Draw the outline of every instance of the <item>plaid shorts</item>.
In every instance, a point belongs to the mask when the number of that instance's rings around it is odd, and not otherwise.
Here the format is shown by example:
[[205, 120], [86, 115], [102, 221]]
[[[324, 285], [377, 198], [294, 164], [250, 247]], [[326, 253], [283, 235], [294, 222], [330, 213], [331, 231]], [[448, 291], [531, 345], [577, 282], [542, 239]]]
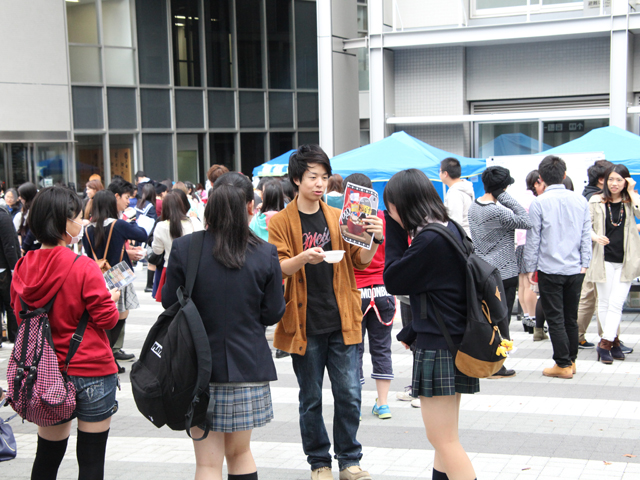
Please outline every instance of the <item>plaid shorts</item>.
[[[215, 384], [209, 386], [210, 395], [215, 401], [213, 423], [210, 427], [210, 431], [229, 433], [238, 431], [251, 430], [265, 425], [273, 419], [273, 410], [269, 383], [258, 386], [240, 386]], [[204, 423], [198, 427], [205, 430]]]
[[453, 395], [457, 393], [473, 394], [479, 391], [479, 379], [468, 377], [456, 369], [452, 355], [449, 350], [423, 350], [418, 348], [415, 352], [414, 361], [412, 387], [412, 396], [416, 397], [421, 396], [427, 397]]

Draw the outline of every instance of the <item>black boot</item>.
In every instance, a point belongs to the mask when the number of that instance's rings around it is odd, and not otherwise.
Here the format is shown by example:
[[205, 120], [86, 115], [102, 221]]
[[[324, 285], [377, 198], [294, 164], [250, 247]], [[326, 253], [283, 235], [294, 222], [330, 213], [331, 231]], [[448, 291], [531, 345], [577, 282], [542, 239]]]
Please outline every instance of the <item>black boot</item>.
[[55, 480], [57, 476], [58, 470], [67, 448], [68, 438], [60, 441], [48, 441], [38, 435], [36, 456], [33, 464], [31, 476], [31, 480]]
[[620, 344], [619, 338], [616, 336], [612, 345], [611, 350], [611, 355], [614, 360], [625, 360], [625, 354], [624, 354]]
[[154, 271], [147, 269], [147, 283], [144, 291], [148, 293], [152, 292], [153, 288], [153, 283], [154, 279], [155, 271]]
[[604, 364], [613, 364], [613, 358], [611, 354], [611, 351], [613, 343], [603, 338], [596, 347], [597, 355], [597, 360], [602, 362]]
[[79, 467], [79, 480], [102, 480], [104, 476], [105, 453], [109, 430], [97, 433], [89, 433], [78, 430], [77, 441], [77, 459]]

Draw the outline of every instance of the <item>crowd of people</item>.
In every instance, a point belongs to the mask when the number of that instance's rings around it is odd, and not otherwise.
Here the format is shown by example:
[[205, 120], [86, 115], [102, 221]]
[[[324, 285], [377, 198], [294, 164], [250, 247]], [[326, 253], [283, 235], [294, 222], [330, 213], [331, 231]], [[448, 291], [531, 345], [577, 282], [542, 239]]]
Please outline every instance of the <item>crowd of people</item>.
[[[390, 179], [383, 192], [386, 211], [365, 217], [365, 230], [374, 238], [370, 249], [355, 246], [340, 235], [340, 208], [347, 182], [372, 189], [371, 181], [365, 174], [333, 175], [327, 154], [317, 145], [302, 145], [290, 157], [288, 173], [284, 178], [263, 178], [254, 186], [245, 175], [216, 164], [209, 169], [206, 187], [188, 182], [156, 181], [137, 171], [135, 185], [116, 176], [106, 188], [97, 175], [87, 181], [83, 199], [62, 185], [39, 190], [30, 182], [6, 191], [0, 209], [0, 294], [8, 325], [6, 341], [15, 342], [21, 299], [35, 308], [55, 299], [49, 317], [59, 362], [62, 367], [77, 322], [86, 309], [90, 315], [87, 333], [67, 372], [77, 389], [77, 409], [71, 419], [51, 427], [39, 427], [32, 479], [55, 479], [66, 448], [73, 417], [78, 419], [77, 456], [81, 479], [103, 479], [105, 452], [111, 418], [117, 411], [116, 389], [123, 362], [136, 358], [123, 350], [127, 317], [141, 305], [133, 285], [108, 292], [101, 274], [123, 261], [132, 271], [141, 262], [147, 274], [145, 291], [166, 308], [178, 301], [178, 287], [185, 284], [191, 235], [205, 236], [192, 297], [203, 321], [214, 363], [208, 393], [216, 402], [210, 422], [193, 428], [194, 438], [211, 429], [206, 439], [194, 442], [197, 480], [220, 479], [225, 458], [230, 480], [251, 480], [259, 478], [250, 447], [251, 432], [274, 418], [269, 384], [278, 378], [265, 330], [276, 324], [273, 342], [277, 358], [290, 357], [299, 388], [299, 419], [302, 444], [314, 480], [332, 480], [332, 447], [342, 480], [371, 480], [371, 475], [361, 467], [362, 446], [356, 437], [362, 415], [363, 356], [367, 337], [377, 396], [370, 413], [383, 420], [392, 418], [388, 397], [394, 375], [391, 357], [393, 322], [399, 302], [403, 326], [396, 339], [413, 352], [413, 383], [396, 397], [420, 408], [428, 440], [435, 449], [433, 479], [473, 480], [477, 475], [457, 436], [461, 395], [479, 392], [480, 380], [461, 373], [435, 316], [441, 316], [455, 345], [460, 345], [467, 323], [466, 258], [430, 224], [443, 225], [460, 245], [470, 236], [477, 255], [501, 272], [509, 318], [518, 295], [524, 330], [533, 334], [533, 341], [552, 340], [554, 365], [541, 373], [566, 380], [574, 377], [579, 348], [597, 348], [598, 360], [608, 365], [632, 352], [619, 338], [622, 309], [633, 279], [640, 275], [640, 236], [633, 217], [640, 217], [640, 197], [626, 167], [599, 160], [588, 170], [589, 184], [582, 195], [574, 192], [564, 160], [547, 155], [526, 178], [527, 195], [513, 196], [508, 191], [514, 180], [506, 167], [488, 167], [481, 176], [485, 193], [476, 200], [471, 182], [462, 179], [460, 162], [453, 157], [441, 161], [440, 180], [449, 188], [443, 201], [426, 175], [417, 169], [402, 170]], [[324, 373], [329, 375], [334, 408], [333, 447], [322, 414]], [[597, 305], [600, 341], [595, 346], [584, 336]], [[517, 372], [504, 366], [490, 378], [511, 378]], [[327, 252], [342, 252], [337, 263], [327, 263]]]

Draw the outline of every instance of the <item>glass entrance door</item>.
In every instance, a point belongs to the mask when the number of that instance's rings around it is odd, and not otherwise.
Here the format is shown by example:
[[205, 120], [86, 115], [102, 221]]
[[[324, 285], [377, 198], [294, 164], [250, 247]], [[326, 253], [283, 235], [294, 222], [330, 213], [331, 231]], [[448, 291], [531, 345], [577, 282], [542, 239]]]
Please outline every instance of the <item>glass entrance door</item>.
[[64, 143], [11, 143], [7, 147], [8, 158], [7, 165], [9, 170], [7, 174], [9, 186], [16, 188], [26, 182], [33, 182], [39, 189], [53, 185], [67, 185], [69, 178], [67, 165], [68, 161], [68, 146]]
[[18, 143], [9, 145], [9, 153], [10, 157], [9, 162], [10, 170], [10, 186], [16, 188], [22, 184], [29, 181], [31, 176], [29, 170], [30, 162], [32, 153], [30, 144], [16, 144]]

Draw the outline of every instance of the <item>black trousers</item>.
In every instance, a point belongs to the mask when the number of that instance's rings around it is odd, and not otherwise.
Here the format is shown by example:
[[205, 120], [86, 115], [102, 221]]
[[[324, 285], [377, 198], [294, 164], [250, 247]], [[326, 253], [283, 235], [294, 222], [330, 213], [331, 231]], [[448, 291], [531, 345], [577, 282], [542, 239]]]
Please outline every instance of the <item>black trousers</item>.
[[13, 310], [11, 307], [10, 291], [11, 279], [11, 272], [7, 269], [0, 273], [0, 314], [3, 309], [6, 313], [7, 319], [8, 341], [12, 343], [15, 343], [18, 327], [17, 321]]
[[577, 319], [577, 313], [584, 274], [568, 275], [556, 275], [539, 272], [539, 281], [540, 299], [545, 315], [553, 348], [553, 358], [558, 366], [564, 368], [568, 367], [576, 360], [578, 352], [578, 341], [579, 337]]
[[503, 280], [503, 285], [505, 290], [508, 312], [509, 323], [510, 321], [515, 301], [516, 293], [519, 284], [519, 280], [518, 276], [516, 276]]

